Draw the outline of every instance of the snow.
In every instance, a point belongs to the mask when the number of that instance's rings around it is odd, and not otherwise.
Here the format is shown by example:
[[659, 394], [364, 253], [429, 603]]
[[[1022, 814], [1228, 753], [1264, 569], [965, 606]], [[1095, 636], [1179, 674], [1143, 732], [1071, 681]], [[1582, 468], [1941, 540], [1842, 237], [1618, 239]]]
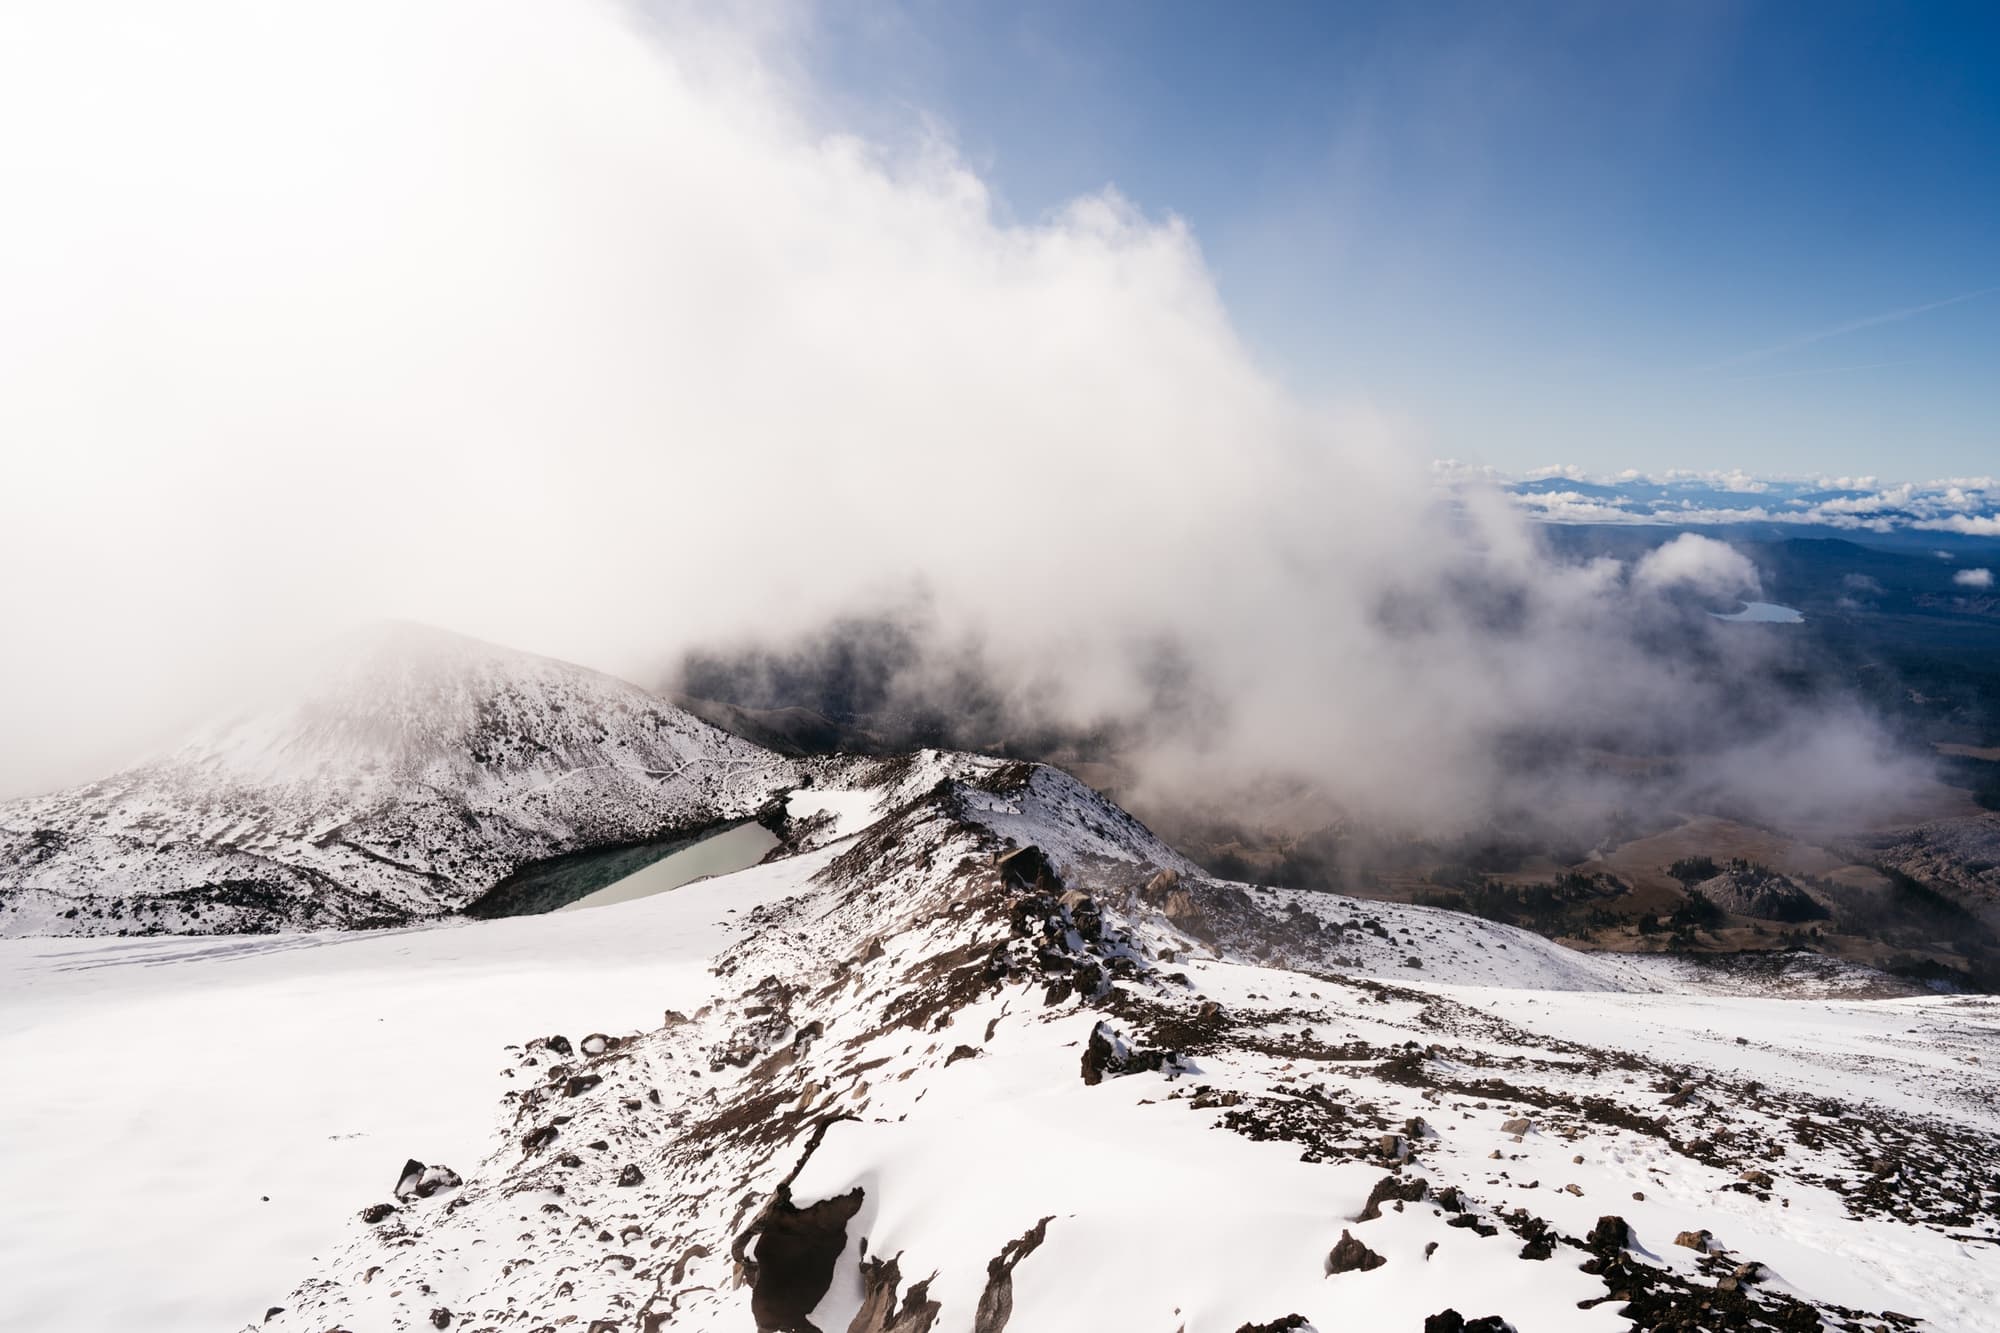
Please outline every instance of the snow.
[[[1936, 1192], [1956, 1175], [1991, 1179], [2000, 1131], [2000, 1008], [1980, 997], [1788, 998], [1667, 961], [1578, 954], [1511, 928], [1434, 909], [1210, 883], [1119, 809], [1058, 771], [930, 752], [907, 761], [828, 762], [785, 801], [792, 820], [832, 816], [818, 849], [593, 911], [345, 935], [0, 941], [0, 1143], [0, 1284], [21, 1327], [229, 1328], [308, 1329], [421, 1329], [435, 1306], [470, 1326], [591, 1325], [753, 1328], [729, 1247], [789, 1171], [794, 1206], [864, 1190], [815, 1324], [845, 1330], [863, 1301], [862, 1240], [940, 1303], [937, 1330], [964, 1333], [1001, 1249], [1049, 1217], [1044, 1241], [1013, 1270], [1013, 1333], [1143, 1327], [1217, 1333], [1298, 1311], [1321, 1328], [1413, 1329], [1445, 1306], [1539, 1332], [1627, 1327], [1576, 1241], [1609, 1213], [1631, 1224], [1635, 1262], [1707, 1291], [1717, 1270], [1673, 1237], [1697, 1229], [1774, 1275], [1758, 1288], [1871, 1312], [1895, 1308], [1952, 1331], [2000, 1330], [1993, 1207], [1954, 1222]], [[1099, 1023], [1136, 1056], [1156, 1026], [1194, 1044], [1161, 1067], [1080, 1076]], [[465, 1185], [367, 1225], [410, 1157], [455, 1169]], [[994, 854], [1034, 843], [1077, 891], [1060, 899], [999, 884]], [[1392, 1168], [1384, 1134], [1433, 1192], [1359, 1222], [1368, 1193]], [[1326, 1255], [1345, 1230], [1388, 1261], [1378, 1269], [1327, 1275]], [[1526, 1259], [1516, 1208], [1554, 1228], [1552, 1256]], [[1867, 1195], [1874, 1155], [1895, 1157], [1891, 1214]], [[620, 1039], [573, 1055], [531, 1039], [596, 1031]], [[1454, 1222], [1435, 1192], [1449, 1185], [1492, 1236]], [[1187, 903], [1139, 891], [1161, 869], [1178, 870]]]
[[836, 789], [802, 788], [791, 793], [787, 798], [786, 811], [789, 818], [801, 821], [824, 815], [830, 817], [829, 839], [845, 838], [859, 832], [875, 821], [879, 814], [880, 792], [866, 789]]
[[699, 882], [667, 894], [603, 909], [395, 931], [250, 937], [0, 941], [0, 1067], [11, 1072], [0, 1100], [0, 1167], [0, 1285], [13, 1326], [218, 1330], [256, 1322], [369, 1203], [387, 1199], [408, 1157], [465, 1171], [488, 1151], [506, 1046], [551, 1033], [619, 1032], [658, 1025], [663, 1009], [700, 1007], [709, 992], [708, 959], [734, 935], [728, 917], [790, 891], [826, 859], [822, 855]]
[[210, 933], [402, 924], [456, 911], [524, 865], [569, 852], [655, 840], [753, 816], [798, 779], [797, 765], [714, 728], [635, 686], [578, 667], [415, 626], [394, 626], [364, 638], [297, 692], [207, 728], [172, 754], [84, 787], [0, 805], [0, 935]]

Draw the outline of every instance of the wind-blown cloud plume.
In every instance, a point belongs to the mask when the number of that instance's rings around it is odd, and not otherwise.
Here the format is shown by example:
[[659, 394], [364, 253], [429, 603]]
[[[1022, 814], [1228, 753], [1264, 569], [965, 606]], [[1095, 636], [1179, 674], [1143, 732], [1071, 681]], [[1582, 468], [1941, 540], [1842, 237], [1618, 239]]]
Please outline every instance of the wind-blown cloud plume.
[[1389, 819], [1477, 818], [1508, 777], [1497, 747], [1525, 730], [1667, 734], [1712, 691], [1714, 666], [1673, 665], [1645, 636], [1673, 619], [1676, 591], [1750, 584], [1740, 555], [1691, 535], [1640, 567], [1552, 562], [1506, 499], [1475, 486], [1451, 494], [1368, 418], [1313, 410], [1281, 391], [1238, 340], [1188, 227], [1142, 213], [1109, 189], [1028, 224], [1001, 222], [981, 178], [935, 137], [893, 152], [821, 124], [789, 24], [531, 0], [158, 5], [83, 0], [0, 15], [0, 161], [11, 199], [0, 219], [1, 612], [14, 645], [0, 676], [8, 787], [79, 777], [333, 625], [403, 615], [654, 680], [692, 644], [785, 640], [852, 609], [922, 601], [930, 641], [976, 652], [1018, 707], [1070, 723], [1137, 722], [1156, 778], [1222, 784], [1272, 769], [1306, 775], [1348, 808]]

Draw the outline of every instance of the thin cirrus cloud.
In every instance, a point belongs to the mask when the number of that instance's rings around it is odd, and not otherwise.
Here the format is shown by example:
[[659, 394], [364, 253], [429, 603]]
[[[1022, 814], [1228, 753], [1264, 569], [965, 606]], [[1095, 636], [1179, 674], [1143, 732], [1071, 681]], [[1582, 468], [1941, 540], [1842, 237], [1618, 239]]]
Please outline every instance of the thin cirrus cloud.
[[[1882, 325], [1904, 321], [1934, 311], [1981, 299], [2000, 292], [2000, 285], [1992, 285], [1949, 297], [1847, 320], [1772, 344], [1745, 352], [1702, 368], [1699, 373], [1709, 373], [1755, 363], [1825, 341]], [[1851, 369], [1872, 369], [1892, 363], [1875, 363]]]

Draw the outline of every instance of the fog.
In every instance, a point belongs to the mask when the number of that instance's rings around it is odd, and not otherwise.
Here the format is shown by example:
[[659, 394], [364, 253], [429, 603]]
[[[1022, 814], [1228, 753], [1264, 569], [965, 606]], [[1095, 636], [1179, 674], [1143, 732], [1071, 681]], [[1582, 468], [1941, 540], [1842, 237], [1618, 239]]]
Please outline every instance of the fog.
[[1160, 792], [1240, 791], [1272, 773], [1298, 777], [1357, 815], [1399, 823], [1478, 821], [1524, 783], [1507, 754], [1523, 734], [1639, 748], [1697, 738], [1726, 797], [1810, 817], [1870, 800], [1910, 777], [1861, 714], [1809, 715], [1745, 691], [1763, 641], [1691, 611], [1687, 599], [1756, 592], [1755, 567], [1719, 542], [1688, 534], [1633, 566], [1555, 561], [1502, 496], [1446, 477], [1367, 404], [1306, 403], [1274, 381], [1237, 334], [1189, 227], [1108, 187], [1043, 218], [1012, 221], [946, 137], [919, 117], [894, 146], [841, 134], [806, 76], [810, 15], [774, 9], [747, 23], [701, 9], [643, 13], [589, 0], [70, 3], [0, 10], [0, 431], [6, 470], [0, 489], [0, 795], [87, 778], [158, 743], [286, 658], [358, 621], [403, 616], [663, 684], [692, 647], [793, 643], [841, 616], [912, 607], [921, 650], [896, 681], [905, 697], [949, 699], [956, 666], [972, 660], [1019, 720], [1123, 728], [1144, 782]]

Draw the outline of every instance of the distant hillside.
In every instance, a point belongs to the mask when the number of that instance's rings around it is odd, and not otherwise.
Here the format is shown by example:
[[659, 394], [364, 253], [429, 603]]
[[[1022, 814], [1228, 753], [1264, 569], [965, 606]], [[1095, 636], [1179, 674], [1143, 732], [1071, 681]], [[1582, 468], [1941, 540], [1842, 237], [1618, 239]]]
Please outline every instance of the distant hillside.
[[794, 779], [789, 762], [688, 714], [637, 687], [578, 667], [417, 626], [394, 625], [361, 636], [308, 689], [274, 707], [222, 722], [161, 759], [79, 788], [0, 805], [0, 935], [207, 932], [398, 923], [453, 912], [523, 864], [568, 852], [671, 835], [754, 814]]

